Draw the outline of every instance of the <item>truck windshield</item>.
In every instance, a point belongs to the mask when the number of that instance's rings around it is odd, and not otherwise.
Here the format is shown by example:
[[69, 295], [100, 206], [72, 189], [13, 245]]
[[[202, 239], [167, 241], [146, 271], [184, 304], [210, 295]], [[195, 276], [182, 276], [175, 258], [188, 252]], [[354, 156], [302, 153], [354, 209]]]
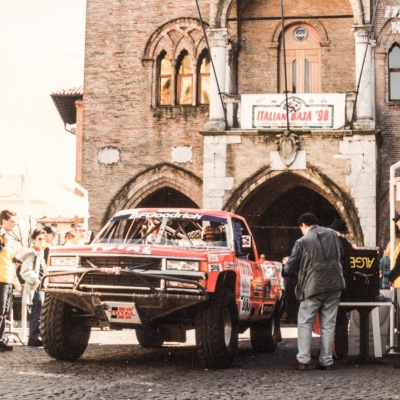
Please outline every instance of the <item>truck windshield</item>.
[[230, 248], [232, 243], [228, 220], [214, 216], [198, 214], [160, 213], [138, 213], [119, 215], [113, 218], [102, 230], [93, 241], [93, 243], [128, 244], [134, 244], [175, 247], [194, 248]]

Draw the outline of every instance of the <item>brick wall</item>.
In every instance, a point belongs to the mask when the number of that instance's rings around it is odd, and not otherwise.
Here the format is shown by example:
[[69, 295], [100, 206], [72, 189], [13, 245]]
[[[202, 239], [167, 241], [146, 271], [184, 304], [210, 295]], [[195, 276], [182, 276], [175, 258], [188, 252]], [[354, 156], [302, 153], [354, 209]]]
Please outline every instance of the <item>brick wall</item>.
[[[153, 61], [144, 57], [150, 41], [169, 23], [183, 19], [198, 19], [197, 8], [192, 0], [149, 2], [88, 0], [87, 21], [82, 156], [82, 185], [89, 190], [91, 210], [90, 228], [95, 231], [99, 229], [106, 210], [131, 179], [146, 171], [146, 182], [151, 178], [151, 168], [164, 163], [173, 164], [186, 171], [201, 182], [203, 175], [204, 137], [199, 134], [208, 118], [208, 106], [154, 107], [155, 74]], [[285, 1], [285, 10], [288, 16], [304, 16], [305, 22], [318, 26], [325, 38], [322, 48], [322, 91], [334, 93], [355, 91], [355, 41], [352, 29], [354, 19], [342, 16], [354, 14], [349, 0], [336, 2]], [[232, 36], [238, 45], [238, 82], [237, 93], [276, 93], [278, 89], [278, 65], [279, 20], [255, 20], [259, 17], [279, 17], [279, 0], [247, 2], [241, 16], [253, 19], [239, 22], [239, 38]], [[251, 176], [268, 167], [270, 151], [276, 150], [274, 135], [244, 135], [238, 144], [234, 141], [227, 145], [226, 170], [228, 176], [234, 177], [233, 187], [225, 193], [225, 200]], [[388, 166], [397, 160], [399, 152], [397, 137], [399, 130], [398, 105], [386, 103], [387, 76], [382, 72], [385, 60], [377, 55], [377, 100], [378, 126], [382, 133], [380, 183], [378, 201], [387, 187]], [[316, 166], [350, 196], [352, 190], [346, 183], [351, 168], [349, 160], [337, 158], [342, 137], [304, 135], [301, 139], [309, 164]], [[192, 146], [192, 161], [178, 164], [171, 159], [171, 147]], [[202, 2], [201, 7], [202, 15], [206, 22], [210, 19], [210, 4]], [[100, 155], [106, 148], [115, 158], [115, 162], [103, 162]], [[384, 28], [384, 17], [381, 11], [376, 35]], [[166, 33], [163, 40], [174, 40], [175, 35]], [[320, 15], [333, 15], [339, 18], [321, 18]], [[232, 9], [232, 18], [236, 15], [235, 4]], [[229, 24], [232, 28], [238, 23], [232, 20]], [[307, 17], [318, 15], [318, 20]]]
[[380, 216], [379, 225], [379, 242], [383, 247], [389, 240], [389, 209], [388, 196], [390, 166], [400, 161], [400, 142], [399, 138], [400, 130], [400, 101], [389, 101], [388, 52], [394, 42], [400, 43], [400, 31], [396, 35], [392, 30], [391, 22], [395, 22], [400, 21], [400, 18], [387, 18], [385, 15], [387, 7], [399, 5], [398, 1], [381, 1], [377, 16], [375, 33], [377, 41], [376, 46], [376, 97], [377, 127], [380, 131], [381, 139], [379, 153], [379, 168], [377, 172], [379, 185], [378, 214]]
[[[116, 195], [132, 177], [154, 165], [171, 162], [171, 146], [192, 146], [193, 158], [191, 163], [186, 163], [183, 167], [202, 178], [202, 138], [199, 134], [208, 118], [208, 106], [195, 107], [187, 106], [165, 107], [152, 108], [152, 63], [143, 61], [146, 46], [151, 37], [159, 27], [177, 18], [198, 18], [197, 10], [193, 1], [189, 0], [154, 2], [116, 1], [88, 0], [85, 70], [84, 125], [83, 160], [83, 185], [90, 193], [91, 228], [98, 230], [105, 211]], [[121, 151], [119, 162], [112, 164], [100, 163], [98, 157], [100, 150], [111, 145]], [[201, 6], [205, 20], [209, 15], [209, 8]]]

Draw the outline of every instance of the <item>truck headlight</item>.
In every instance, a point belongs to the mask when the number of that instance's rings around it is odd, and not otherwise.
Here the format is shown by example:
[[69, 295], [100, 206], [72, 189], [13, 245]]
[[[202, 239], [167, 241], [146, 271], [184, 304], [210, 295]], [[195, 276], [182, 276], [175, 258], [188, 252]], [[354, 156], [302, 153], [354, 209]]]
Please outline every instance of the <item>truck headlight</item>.
[[74, 256], [52, 256], [50, 265], [52, 266], [63, 267], [76, 267], [77, 265], [77, 258]]
[[192, 271], [199, 271], [199, 263], [198, 261], [194, 261], [174, 260], [167, 260], [166, 267], [167, 270], [171, 270]]

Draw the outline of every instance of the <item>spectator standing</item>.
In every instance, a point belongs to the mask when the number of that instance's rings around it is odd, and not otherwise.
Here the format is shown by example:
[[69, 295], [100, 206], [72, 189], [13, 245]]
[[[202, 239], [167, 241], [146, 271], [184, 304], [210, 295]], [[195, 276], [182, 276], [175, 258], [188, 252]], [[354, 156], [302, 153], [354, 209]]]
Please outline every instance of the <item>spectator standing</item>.
[[18, 292], [21, 288], [16, 276], [16, 268], [13, 262], [16, 252], [16, 247], [13, 243], [10, 235], [16, 222], [16, 213], [8, 210], [3, 210], [0, 214], [0, 352], [9, 351], [13, 350], [13, 347], [6, 344], [4, 340], [5, 327], [6, 323], [6, 316], [9, 312], [13, 286], [14, 286]]
[[83, 223], [79, 223], [76, 227], [76, 238], [79, 244], [82, 245], [86, 244], [89, 242], [88, 233], [88, 229], [87, 225]]
[[80, 223], [76, 225], [76, 230], [75, 232], [71, 231], [67, 232], [65, 236], [65, 240], [64, 245], [70, 246], [71, 245], [84, 245], [88, 243], [89, 242], [88, 237], [88, 229], [85, 223]]
[[[400, 277], [400, 245], [397, 245], [395, 248], [393, 257], [394, 261], [394, 265], [392, 270], [390, 272], [388, 278], [389, 283], [392, 287], [396, 288], [400, 287], [400, 285], [396, 282], [396, 279]], [[400, 230], [400, 214], [398, 214], [392, 219], [396, 224], [396, 225]]]
[[[389, 276], [391, 264], [390, 257], [390, 243], [388, 243], [384, 252], [383, 256], [380, 260], [380, 276], [382, 280], [381, 281], [381, 288], [384, 289], [390, 289], [389, 280]], [[396, 248], [398, 244], [398, 240], [396, 240], [396, 246], [395, 244]]]
[[[341, 359], [347, 357], [348, 351], [348, 328], [349, 320], [346, 314], [355, 308], [351, 307], [339, 307], [336, 320], [334, 348], [336, 358]], [[344, 279], [346, 284], [353, 278], [353, 273], [348, 268], [349, 263], [345, 263], [345, 259], [349, 256], [354, 248], [351, 243], [347, 240], [346, 236], [348, 233], [347, 223], [341, 219], [335, 219], [332, 224], [331, 227], [337, 234], [341, 243], [343, 250], [341, 261]], [[343, 299], [343, 293], [342, 295], [342, 301]]]
[[45, 259], [45, 264], [48, 265], [48, 259], [51, 248], [54, 241], [56, 237], [57, 233], [53, 226], [48, 226], [48, 225], [43, 227], [43, 230], [46, 232], [45, 237], [45, 243], [43, 249], [44, 261]]
[[305, 213], [298, 218], [303, 237], [296, 241], [289, 258], [284, 267], [285, 273], [289, 275], [298, 273], [298, 283], [296, 287], [296, 296], [299, 301], [298, 326], [298, 351], [295, 369], [302, 371], [307, 370], [311, 361], [311, 348], [312, 328], [317, 314], [319, 314], [321, 327], [321, 334], [320, 351], [317, 369], [330, 370], [333, 363], [332, 350], [337, 312], [341, 294], [345, 286], [342, 270], [340, 262], [343, 250], [337, 234], [331, 229], [318, 226], [318, 218], [313, 213]]
[[46, 231], [40, 228], [36, 228], [31, 234], [32, 246], [29, 250], [20, 255], [19, 258], [22, 262], [21, 269], [21, 275], [25, 282], [24, 285], [22, 295], [22, 304], [32, 305], [31, 314], [29, 324], [29, 333], [28, 346], [38, 347], [42, 346], [42, 342], [40, 338], [40, 320], [41, 312], [44, 301], [44, 292], [39, 289], [40, 282], [46, 272], [46, 265], [43, 256], [43, 249], [46, 239]]
[[[282, 276], [285, 280], [285, 288], [283, 302], [283, 306], [286, 313], [285, 323], [290, 324], [297, 324], [298, 309], [299, 305], [298, 301], [296, 297], [295, 290], [298, 282], [298, 278], [297, 273], [288, 275], [285, 272], [284, 267], [282, 271]], [[283, 267], [289, 259], [289, 257], [284, 257], [282, 260]]]
[[67, 232], [66, 232], [64, 241], [63, 245], [65, 246], [74, 245], [78, 244], [78, 242], [75, 238], [75, 232], [73, 231], [69, 231]]

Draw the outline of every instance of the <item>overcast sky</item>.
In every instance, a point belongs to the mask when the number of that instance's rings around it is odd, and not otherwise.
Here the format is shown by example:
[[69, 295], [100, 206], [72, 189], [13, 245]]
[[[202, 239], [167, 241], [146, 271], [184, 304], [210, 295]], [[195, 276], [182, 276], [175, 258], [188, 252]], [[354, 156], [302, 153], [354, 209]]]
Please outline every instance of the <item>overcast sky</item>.
[[75, 135], [64, 130], [64, 125], [50, 96], [52, 92], [83, 85], [86, 0], [3, 0], [0, 5], [0, 147], [0, 174], [22, 173], [27, 162], [30, 175], [44, 174], [64, 180], [73, 179], [75, 170]]

